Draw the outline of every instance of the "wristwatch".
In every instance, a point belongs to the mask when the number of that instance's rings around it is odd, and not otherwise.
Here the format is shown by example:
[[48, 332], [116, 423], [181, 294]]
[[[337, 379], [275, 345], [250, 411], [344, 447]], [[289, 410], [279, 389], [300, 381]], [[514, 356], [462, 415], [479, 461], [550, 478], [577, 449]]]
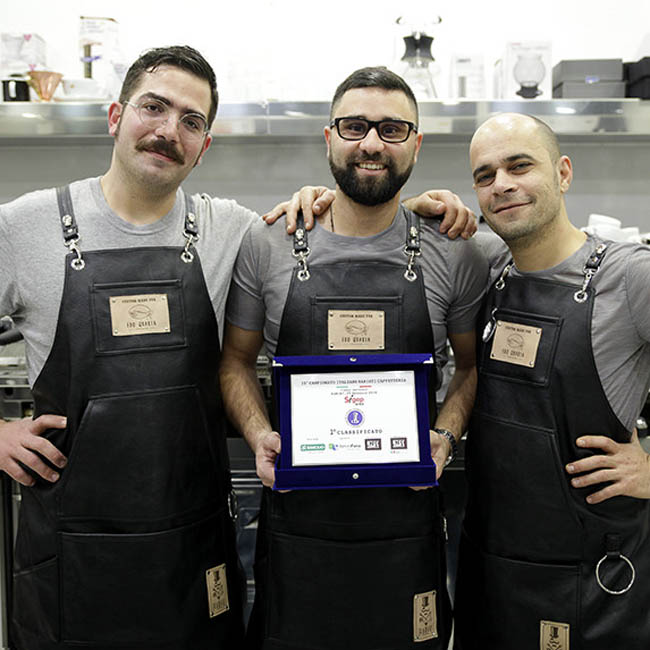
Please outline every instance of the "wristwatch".
[[433, 430], [438, 434], [442, 436], [448, 440], [450, 444], [450, 452], [445, 462], [445, 467], [447, 466], [456, 458], [458, 450], [457, 443], [455, 437], [452, 432], [448, 430], [443, 428], [439, 428], [435, 427]]

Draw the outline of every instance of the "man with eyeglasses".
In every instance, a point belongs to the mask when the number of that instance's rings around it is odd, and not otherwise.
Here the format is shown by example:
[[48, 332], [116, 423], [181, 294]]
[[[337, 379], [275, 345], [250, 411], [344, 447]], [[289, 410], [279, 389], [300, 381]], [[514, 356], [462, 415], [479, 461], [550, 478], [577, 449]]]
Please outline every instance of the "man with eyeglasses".
[[[329, 165], [336, 182], [336, 199], [320, 217], [307, 242], [299, 230], [292, 238], [282, 228], [253, 225], [243, 241], [235, 268], [228, 306], [221, 374], [222, 389], [227, 412], [255, 452], [258, 474], [265, 485], [256, 549], [256, 598], [248, 630], [248, 646], [253, 649], [374, 650], [381, 648], [447, 648], [452, 625], [446, 586], [445, 535], [438, 488], [415, 490], [406, 487], [321, 490], [273, 491], [275, 462], [281, 443], [265, 410], [255, 371], [256, 356], [263, 342], [270, 355], [304, 355], [435, 352], [439, 368], [444, 362], [447, 335], [454, 350], [456, 370], [430, 436], [438, 477], [454, 452], [473, 403], [476, 376], [474, 323], [487, 280], [487, 263], [472, 242], [452, 241], [441, 235], [435, 224], [423, 222], [400, 205], [400, 191], [415, 164], [422, 140], [415, 97], [403, 79], [384, 68], [365, 68], [352, 73], [337, 89], [332, 102], [330, 125], [325, 128]], [[379, 328], [362, 344], [347, 341], [338, 331], [336, 319], [352, 312], [362, 319], [375, 318]], [[413, 255], [405, 254], [405, 246], [414, 244]], [[424, 631], [421, 625], [424, 618], [431, 623]]]
[[51, 650], [63, 648], [178, 650], [239, 649], [243, 641], [242, 591], [234, 540], [229, 465], [217, 377], [226, 296], [239, 243], [257, 215], [232, 201], [184, 193], [179, 186], [208, 150], [218, 100], [214, 71], [193, 48], [178, 46], [147, 51], [128, 70], [119, 100], [109, 106], [108, 125], [115, 142], [110, 167], [102, 177], [77, 181], [66, 187], [30, 193], [0, 208], [0, 314], [10, 314], [25, 338], [29, 377], [35, 401], [35, 418], [0, 423], [0, 468], [23, 485], [16, 547], [12, 630], [14, 646], [20, 650]]
[[36, 418], [0, 424], [0, 467], [23, 485], [15, 555], [12, 637], [18, 650], [48, 650], [77, 647], [208, 650], [241, 647], [243, 635], [241, 586], [229, 501], [231, 488], [223, 417], [219, 403], [217, 376], [224, 304], [237, 247], [255, 215], [232, 201], [187, 195], [178, 188], [210, 146], [209, 126], [215, 117], [218, 98], [213, 70], [198, 52], [188, 47], [169, 47], [147, 52], [128, 69], [119, 100], [108, 107], [108, 126], [115, 143], [110, 167], [102, 177], [77, 181], [63, 188], [34, 192], [0, 208], [0, 314], [10, 314], [24, 335]]

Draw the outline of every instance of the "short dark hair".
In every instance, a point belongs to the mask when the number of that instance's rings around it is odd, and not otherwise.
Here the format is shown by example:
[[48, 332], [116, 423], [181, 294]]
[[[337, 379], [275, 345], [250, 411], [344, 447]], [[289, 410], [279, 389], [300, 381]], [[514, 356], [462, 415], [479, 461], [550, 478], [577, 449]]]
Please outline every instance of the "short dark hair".
[[218, 96], [215, 73], [211, 66], [198, 51], [188, 46], [170, 46], [150, 49], [146, 51], [131, 65], [126, 74], [121, 90], [119, 100], [120, 104], [128, 101], [140, 82], [143, 75], [155, 71], [158, 67], [166, 65], [182, 69], [208, 82], [210, 86], [211, 98], [210, 108], [207, 118], [210, 127], [216, 115], [218, 104]]
[[376, 67], [367, 67], [356, 70], [345, 79], [337, 88], [334, 94], [331, 104], [330, 119], [333, 118], [335, 107], [345, 93], [350, 90], [358, 88], [380, 88], [389, 91], [401, 91], [406, 95], [415, 110], [416, 120], [416, 125], [419, 120], [419, 114], [417, 101], [413, 92], [409, 85], [398, 75], [383, 66]]

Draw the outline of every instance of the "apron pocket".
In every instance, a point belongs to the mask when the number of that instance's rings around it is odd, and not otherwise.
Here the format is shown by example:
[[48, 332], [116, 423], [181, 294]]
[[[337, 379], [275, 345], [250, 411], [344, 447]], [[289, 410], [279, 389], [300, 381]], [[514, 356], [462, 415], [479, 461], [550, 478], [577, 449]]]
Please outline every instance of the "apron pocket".
[[[570, 648], [576, 650], [580, 647], [577, 633], [580, 569], [578, 565], [545, 564], [511, 560], [481, 552], [463, 535], [460, 552], [456, 607], [456, 633], [462, 649], [497, 648], [501, 650], [534, 650], [538, 648]], [[570, 643], [560, 644], [561, 637], [571, 635]], [[541, 638], [555, 640], [556, 645], [550, 642], [542, 645]]]
[[217, 471], [209, 441], [206, 423], [197, 388], [189, 386], [117, 396], [95, 398], [89, 401], [71, 450], [70, 460], [62, 476], [59, 516], [69, 519], [109, 520], [113, 522], [160, 522], [158, 529], [186, 522], [171, 522], [174, 516], [198, 511], [219, 501]]
[[59, 639], [59, 595], [57, 590], [58, 582], [58, 565], [56, 557], [28, 569], [14, 574], [14, 603], [13, 614], [15, 623], [31, 635], [36, 631], [40, 637], [56, 643]]
[[[280, 534], [272, 534], [267, 570], [269, 590], [268, 599], [267, 636], [279, 643], [304, 650], [365, 649], [445, 648], [450, 628], [444, 564], [439, 538], [433, 535], [383, 541], [344, 543]], [[435, 622], [430, 628], [436, 635], [431, 642], [414, 642], [414, 596], [435, 590]]]
[[[169, 531], [140, 535], [115, 535], [59, 533], [62, 591], [62, 637], [69, 643], [122, 645], [126, 644], [169, 643], [190, 637], [218, 639], [219, 630], [232, 623], [239, 611], [236, 582], [238, 577], [234, 554], [226, 554], [225, 515], [213, 517], [193, 525]], [[228, 596], [231, 609], [211, 619], [205, 571], [227, 563]]]
[[574, 503], [569, 494], [569, 480], [562, 465], [554, 432], [540, 427], [535, 428], [479, 414], [472, 424], [467, 442], [466, 466], [470, 483], [475, 487], [471, 491], [467, 509], [466, 526], [471, 538], [485, 540], [486, 550], [498, 556], [519, 557], [523, 551], [527, 560], [575, 563], [582, 554], [581, 544], [583, 528], [575, 512]]
[[131, 352], [149, 352], [186, 347], [185, 314], [181, 279], [102, 284], [93, 284], [91, 291], [91, 303], [94, 335], [97, 355], [121, 354]]

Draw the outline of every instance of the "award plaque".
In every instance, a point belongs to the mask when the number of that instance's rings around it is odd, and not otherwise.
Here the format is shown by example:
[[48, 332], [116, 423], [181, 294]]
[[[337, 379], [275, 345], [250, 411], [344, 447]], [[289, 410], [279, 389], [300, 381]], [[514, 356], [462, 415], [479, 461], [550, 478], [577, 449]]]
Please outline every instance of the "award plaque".
[[274, 358], [273, 370], [278, 427], [281, 438], [281, 452], [276, 461], [274, 489], [281, 490], [357, 487], [422, 486], [437, 485], [435, 464], [431, 457], [429, 430], [429, 378], [433, 365], [431, 354], [368, 354], [364, 355], [281, 356]]

